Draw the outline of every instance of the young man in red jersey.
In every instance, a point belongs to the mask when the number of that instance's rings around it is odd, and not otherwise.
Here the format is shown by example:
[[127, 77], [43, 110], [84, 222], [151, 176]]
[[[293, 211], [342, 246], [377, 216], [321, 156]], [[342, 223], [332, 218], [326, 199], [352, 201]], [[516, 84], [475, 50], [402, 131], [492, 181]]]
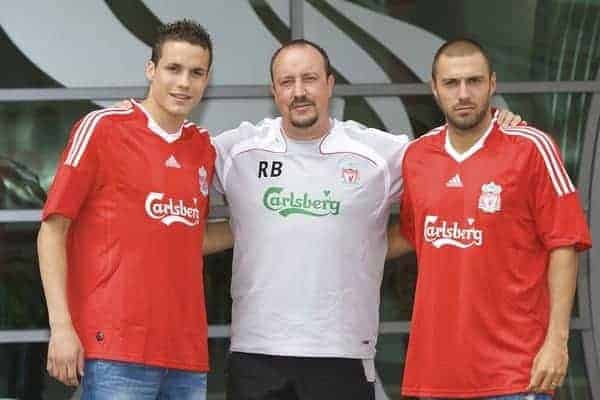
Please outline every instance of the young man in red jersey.
[[[51, 332], [47, 367], [50, 374], [65, 384], [76, 386], [81, 375], [84, 399], [110, 399], [128, 397], [139, 399], [175, 398], [180, 399], [204, 399], [206, 394], [206, 374], [208, 370], [207, 331], [202, 272], [202, 243], [208, 206], [208, 190], [213, 174], [215, 154], [207, 132], [185, 119], [200, 100], [207, 85], [212, 59], [212, 43], [205, 29], [193, 21], [183, 20], [162, 26], [145, 71], [150, 84], [147, 98], [129, 109], [111, 108], [92, 112], [76, 123], [62, 157], [44, 209], [38, 240], [41, 273], [48, 306]], [[217, 249], [204, 248], [206, 253]]]
[[414, 141], [406, 150], [402, 170], [405, 183], [401, 207], [402, 234], [415, 245], [419, 266], [417, 288], [403, 386], [403, 395], [431, 398], [544, 399], [563, 382], [568, 362], [567, 340], [577, 272], [577, 252], [591, 247], [591, 239], [577, 192], [562, 163], [557, 147], [548, 135], [530, 126], [501, 128], [490, 111], [490, 99], [496, 88], [496, 79], [488, 57], [479, 44], [470, 40], [460, 39], [445, 43], [436, 54], [432, 70], [432, 89], [439, 106], [445, 114], [447, 123]]

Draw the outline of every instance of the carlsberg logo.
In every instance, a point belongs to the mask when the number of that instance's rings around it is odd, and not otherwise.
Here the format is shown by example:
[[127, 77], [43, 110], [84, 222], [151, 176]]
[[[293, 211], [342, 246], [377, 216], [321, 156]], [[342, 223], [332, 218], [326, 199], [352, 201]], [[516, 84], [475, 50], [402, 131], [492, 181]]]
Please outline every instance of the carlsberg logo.
[[159, 220], [164, 224], [168, 226], [174, 223], [180, 223], [191, 227], [199, 224], [200, 220], [200, 211], [198, 207], [196, 198], [193, 199], [193, 206], [186, 206], [183, 200], [178, 200], [171, 198], [165, 198], [163, 193], [150, 192], [148, 195], [145, 202], [145, 212], [153, 219]]
[[340, 202], [332, 199], [330, 190], [324, 190], [322, 197], [316, 198], [311, 196], [307, 193], [298, 194], [293, 192], [285, 192], [284, 188], [278, 187], [269, 187], [265, 192], [263, 198], [263, 204], [268, 209], [276, 212], [285, 217], [292, 214], [300, 214], [319, 217], [330, 215], [338, 215], [340, 211]]

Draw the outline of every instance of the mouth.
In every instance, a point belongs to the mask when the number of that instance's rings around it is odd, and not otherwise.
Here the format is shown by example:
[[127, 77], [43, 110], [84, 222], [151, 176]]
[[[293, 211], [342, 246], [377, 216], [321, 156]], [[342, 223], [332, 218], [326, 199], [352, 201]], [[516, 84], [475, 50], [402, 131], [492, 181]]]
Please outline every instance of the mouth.
[[454, 107], [454, 110], [457, 114], [462, 115], [468, 114], [474, 111], [477, 108], [473, 105], [460, 105], [462, 106], [458, 106]]
[[292, 104], [291, 109], [296, 110], [302, 111], [307, 109], [313, 106], [315, 104], [311, 103], [298, 103], [296, 104]]
[[175, 93], [170, 93], [170, 96], [179, 101], [186, 101], [191, 100], [192, 97], [190, 95]]

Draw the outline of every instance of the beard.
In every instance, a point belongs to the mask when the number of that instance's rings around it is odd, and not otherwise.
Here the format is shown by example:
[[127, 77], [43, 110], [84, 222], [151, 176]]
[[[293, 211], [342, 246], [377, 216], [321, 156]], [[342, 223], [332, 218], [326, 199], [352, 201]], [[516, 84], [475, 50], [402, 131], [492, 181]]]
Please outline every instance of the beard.
[[294, 116], [293, 111], [294, 107], [304, 105], [310, 105], [311, 107], [315, 107], [314, 103], [304, 96], [294, 99], [290, 105], [290, 121], [291, 125], [297, 128], [307, 128], [313, 126], [318, 120], [319, 116], [315, 109], [314, 115], [309, 115], [297, 117]]
[[489, 112], [490, 106], [489, 100], [485, 105], [480, 111], [475, 114], [465, 118], [455, 118], [448, 112], [444, 114], [448, 123], [453, 126], [459, 130], [469, 130], [475, 127], [481, 123], [485, 119], [486, 115]]

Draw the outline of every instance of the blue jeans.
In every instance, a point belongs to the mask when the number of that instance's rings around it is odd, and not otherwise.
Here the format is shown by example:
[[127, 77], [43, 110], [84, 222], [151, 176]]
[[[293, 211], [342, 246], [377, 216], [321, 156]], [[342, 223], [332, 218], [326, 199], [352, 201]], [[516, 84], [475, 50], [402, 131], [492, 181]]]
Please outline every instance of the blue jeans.
[[86, 360], [84, 370], [84, 376], [82, 380], [82, 393], [81, 400], [164, 400], [168, 399], [187, 400], [206, 400], [206, 373], [202, 373], [149, 366], [131, 363], [101, 360]]

